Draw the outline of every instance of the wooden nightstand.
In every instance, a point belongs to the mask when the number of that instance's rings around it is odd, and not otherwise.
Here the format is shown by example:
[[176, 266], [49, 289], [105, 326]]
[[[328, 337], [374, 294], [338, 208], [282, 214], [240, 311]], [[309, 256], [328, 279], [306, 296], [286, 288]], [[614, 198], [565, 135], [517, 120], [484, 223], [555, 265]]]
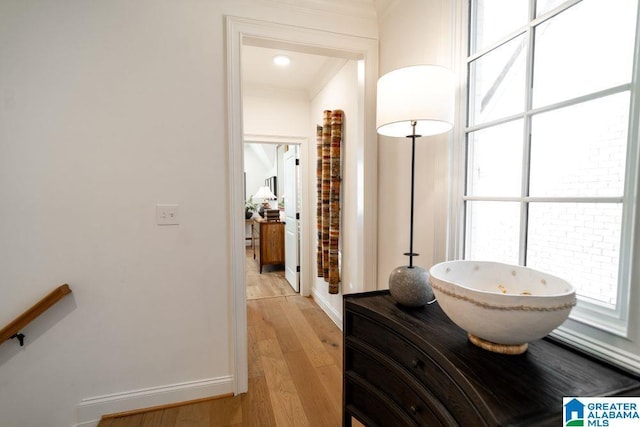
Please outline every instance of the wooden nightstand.
[[266, 221], [262, 218], [255, 218], [252, 224], [252, 240], [253, 256], [259, 264], [261, 274], [263, 265], [279, 265], [285, 263], [284, 238], [284, 223], [277, 221]]

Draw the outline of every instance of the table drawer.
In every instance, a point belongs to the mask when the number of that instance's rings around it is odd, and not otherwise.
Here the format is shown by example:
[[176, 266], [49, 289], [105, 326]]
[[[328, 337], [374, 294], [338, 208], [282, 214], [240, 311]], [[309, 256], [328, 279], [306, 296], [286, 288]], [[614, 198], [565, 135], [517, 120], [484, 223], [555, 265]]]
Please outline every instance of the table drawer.
[[409, 417], [419, 425], [428, 426], [454, 426], [458, 424], [442, 403], [417, 382], [392, 360], [370, 348], [353, 342], [347, 345], [345, 350], [351, 366], [345, 366], [346, 372], [352, 372], [363, 378], [391, 400]]
[[388, 329], [385, 325], [381, 325], [365, 317], [350, 314], [350, 328], [348, 332], [397, 363], [399, 367], [421, 384], [439, 401], [460, 425], [482, 425], [482, 417], [469, 398], [460, 388], [443, 367], [403, 337], [395, 332]]
[[[344, 389], [346, 405], [345, 410], [345, 416], [352, 415], [357, 418], [368, 427], [387, 427], [391, 426], [398, 427], [408, 426], [417, 427], [418, 425], [414, 420], [403, 412], [393, 401], [364, 379], [352, 372], [346, 372], [345, 377]], [[351, 423], [345, 421], [345, 425], [351, 425]]]

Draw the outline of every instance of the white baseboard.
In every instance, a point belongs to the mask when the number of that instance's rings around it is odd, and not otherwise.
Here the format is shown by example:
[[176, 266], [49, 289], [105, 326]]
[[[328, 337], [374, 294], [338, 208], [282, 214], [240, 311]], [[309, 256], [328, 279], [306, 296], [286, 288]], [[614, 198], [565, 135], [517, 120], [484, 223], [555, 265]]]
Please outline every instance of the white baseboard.
[[312, 290], [312, 295], [314, 300], [318, 305], [329, 317], [338, 327], [341, 330], [343, 330], [343, 323], [342, 314], [324, 299], [323, 295], [317, 291], [314, 286]]
[[82, 399], [80, 403], [76, 408], [76, 427], [95, 427], [103, 415], [129, 411], [210, 397], [231, 393], [234, 391], [233, 377], [229, 376], [217, 378], [205, 379], [187, 382], [99, 396]]

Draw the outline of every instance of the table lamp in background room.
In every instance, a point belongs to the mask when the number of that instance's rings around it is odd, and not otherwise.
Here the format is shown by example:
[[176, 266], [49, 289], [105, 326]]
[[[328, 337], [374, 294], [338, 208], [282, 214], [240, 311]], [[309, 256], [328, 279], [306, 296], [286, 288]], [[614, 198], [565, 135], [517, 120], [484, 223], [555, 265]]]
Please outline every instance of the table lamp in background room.
[[258, 212], [261, 217], [264, 217], [264, 213], [265, 209], [270, 209], [270, 202], [268, 201], [275, 199], [276, 197], [270, 189], [265, 186], [261, 186], [254, 197], [258, 199], [263, 199]]

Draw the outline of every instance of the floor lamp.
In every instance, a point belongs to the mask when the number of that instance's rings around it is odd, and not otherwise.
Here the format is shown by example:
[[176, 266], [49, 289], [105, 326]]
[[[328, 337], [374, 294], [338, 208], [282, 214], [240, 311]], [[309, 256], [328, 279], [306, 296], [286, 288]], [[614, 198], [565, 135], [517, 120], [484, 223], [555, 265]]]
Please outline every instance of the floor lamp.
[[409, 265], [398, 267], [391, 273], [389, 280], [389, 289], [393, 298], [400, 304], [414, 307], [423, 306], [433, 299], [428, 273], [425, 269], [414, 265], [413, 258], [419, 255], [413, 251], [414, 225], [415, 146], [416, 138], [440, 134], [452, 129], [454, 100], [454, 81], [452, 72], [444, 67], [429, 65], [417, 65], [394, 70], [384, 75], [378, 80], [377, 91], [377, 132], [383, 136], [410, 138], [412, 146], [411, 165], [411, 190], [409, 251], [403, 255], [409, 256]]

